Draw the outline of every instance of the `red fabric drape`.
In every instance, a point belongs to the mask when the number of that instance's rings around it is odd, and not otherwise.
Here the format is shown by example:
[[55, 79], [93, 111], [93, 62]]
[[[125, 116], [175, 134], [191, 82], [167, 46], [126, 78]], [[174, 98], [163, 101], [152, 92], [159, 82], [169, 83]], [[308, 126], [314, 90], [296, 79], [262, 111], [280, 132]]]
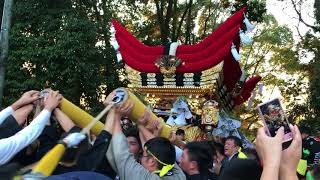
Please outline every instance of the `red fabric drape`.
[[[230, 50], [228, 54], [226, 56], [224, 60], [223, 72], [224, 80], [224, 84], [226, 85], [227, 89], [228, 92], [232, 91], [239, 80], [242, 74], [242, 73], [239, 62], [236, 61], [233, 57]], [[233, 41], [236, 46], [238, 51], [239, 51], [240, 43], [240, 37], [238, 36], [236, 36]]]
[[[242, 9], [229, 18], [222, 24], [210, 35], [205, 39], [197, 44], [193, 45], [184, 45], [178, 46], [176, 55], [186, 64], [177, 68], [177, 72], [181, 73], [202, 71], [212, 67], [229, 57], [230, 51], [230, 47], [233, 39], [239, 39], [238, 31], [243, 20], [243, 15], [245, 8]], [[125, 63], [138, 71], [154, 73], [159, 72], [159, 69], [154, 64], [157, 59], [163, 55], [164, 51], [164, 46], [149, 46], [145, 45], [139, 41], [129, 32], [115, 20], [111, 20], [116, 32], [115, 36], [120, 48], [119, 49]], [[239, 49], [239, 44], [236, 45]], [[226, 50], [228, 46], [229, 50]]]
[[261, 77], [259, 76], [254, 76], [245, 82], [241, 90], [239, 95], [233, 98], [235, 105], [240, 105], [249, 99], [251, 95], [251, 93], [257, 84], [261, 79]]
[[210, 45], [211, 43], [215, 41], [219, 38], [230, 29], [237, 25], [241, 25], [243, 22], [244, 18], [243, 13], [244, 13], [246, 9], [245, 7], [241, 9], [240, 10], [230, 17], [223, 23], [210, 35], [207, 38], [200, 42], [194, 45], [182, 45], [177, 48], [177, 53], [180, 54], [190, 54], [198, 52]]
[[[126, 41], [137, 49], [138, 49], [146, 54], [156, 55], [157, 54], [162, 55], [164, 51], [164, 46], [149, 46], [145, 45], [139, 41], [129, 32], [115, 20], [113, 18], [112, 23], [116, 31], [116, 32], [115, 36], [117, 40], [119, 37], [123, 37]], [[120, 46], [122, 45], [120, 44], [119, 44]]]

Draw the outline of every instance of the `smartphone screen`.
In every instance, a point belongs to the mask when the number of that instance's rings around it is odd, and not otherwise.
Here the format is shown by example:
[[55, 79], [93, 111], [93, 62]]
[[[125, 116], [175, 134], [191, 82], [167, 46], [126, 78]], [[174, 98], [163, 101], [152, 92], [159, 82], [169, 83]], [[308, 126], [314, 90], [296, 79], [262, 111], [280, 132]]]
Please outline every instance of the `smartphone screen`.
[[270, 136], [274, 137], [276, 134], [279, 128], [283, 126], [285, 135], [284, 136], [283, 142], [286, 142], [292, 140], [292, 134], [289, 127], [289, 123], [286, 115], [283, 109], [280, 101], [279, 98], [278, 98], [271, 100], [258, 105], [257, 108], [266, 128], [269, 135]]

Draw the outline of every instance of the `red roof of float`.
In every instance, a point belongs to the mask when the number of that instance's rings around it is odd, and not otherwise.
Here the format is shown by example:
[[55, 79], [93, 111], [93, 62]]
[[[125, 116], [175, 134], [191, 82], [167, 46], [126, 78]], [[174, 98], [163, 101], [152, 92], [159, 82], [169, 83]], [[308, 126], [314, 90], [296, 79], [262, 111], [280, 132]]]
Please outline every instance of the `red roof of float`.
[[[205, 39], [198, 43], [193, 45], [181, 45], [177, 47], [176, 55], [183, 63], [175, 69], [177, 73], [190, 73], [199, 72], [215, 66], [224, 60], [224, 65], [232, 69], [232, 75], [228, 75], [230, 80], [237, 82], [242, 73], [238, 62], [235, 61], [232, 56], [230, 51], [232, 43], [234, 43], [239, 51], [240, 40], [239, 33], [240, 26], [243, 24], [245, 8], [243, 8], [229, 18]], [[139, 41], [129, 32], [115, 20], [111, 20], [116, 32], [115, 36], [119, 46], [119, 50], [125, 64], [140, 72], [151, 73], [160, 73], [159, 68], [155, 65], [155, 61], [164, 55], [165, 46], [149, 46], [145, 45]], [[234, 87], [233, 83], [231, 83], [228, 88]]]

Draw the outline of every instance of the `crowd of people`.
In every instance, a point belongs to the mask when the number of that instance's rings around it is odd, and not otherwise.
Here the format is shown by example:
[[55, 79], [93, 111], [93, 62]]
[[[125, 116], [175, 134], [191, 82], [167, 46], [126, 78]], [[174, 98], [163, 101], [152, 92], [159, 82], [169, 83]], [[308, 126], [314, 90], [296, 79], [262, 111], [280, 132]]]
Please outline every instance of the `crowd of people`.
[[[104, 128], [97, 136], [82, 133], [80, 128], [65, 114], [59, 108], [62, 96], [59, 92], [50, 90], [46, 96], [42, 96], [40, 92], [32, 90], [24, 93], [20, 99], [0, 112], [0, 180], [23, 179], [44, 179], [53, 180], [76, 179], [101, 179], [139, 180], [146, 179], [155, 180], [159, 179], [176, 180], [277, 180], [295, 180], [299, 179], [314, 180], [320, 179], [320, 169], [319, 165], [320, 153], [320, 140], [311, 136], [305, 131], [301, 133], [297, 126], [289, 125], [292, 135], [292, 140], [288, 146], [283, 147], [284, 127], [280, 128], [274, 137], [268, 136], [264, 128], [259, 128], [255, 141], [255, 149], [243, 149], [241, 140], [237, 137], [231, 136], [223, 139], [186, 142], [183, 129], [171, 133], [169, 138], [160, 137], [162, 123], [156, 119], [150, 120], [150, 112], [145, 110], [140, 119], [132, 126], [123, 127], [123, 119], [128, 120], [128, 115], [134, 107], [134, 102], [127, 101], [121, 105], [112, 107], [106, 117]], [[61, 144], [67, 149], [50, 176], [38, 175], [33, 174], [32, 168], [57, 144]], [[301, 172], [301, 162], [304, 158], [309, 166]], [[109, 104], [106, 100], [105, 105]]]

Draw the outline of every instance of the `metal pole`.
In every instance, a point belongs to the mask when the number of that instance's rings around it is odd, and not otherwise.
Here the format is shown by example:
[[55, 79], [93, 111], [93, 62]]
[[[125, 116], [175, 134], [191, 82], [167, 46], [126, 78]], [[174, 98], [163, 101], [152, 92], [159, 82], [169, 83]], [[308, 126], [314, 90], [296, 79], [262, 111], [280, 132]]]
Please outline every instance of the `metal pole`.
[[0, 41], [1, 52], [0, 57], [0, 109], [3, 105], [3, 94], [5, 83], [5, 61], [6, 61], [8, 57], [9, 41], [9, 32], [11, 25], [12, 8], [13, 4], [13, 0], [5, 0], [4, 3], [3, 13], [1, 26]]

